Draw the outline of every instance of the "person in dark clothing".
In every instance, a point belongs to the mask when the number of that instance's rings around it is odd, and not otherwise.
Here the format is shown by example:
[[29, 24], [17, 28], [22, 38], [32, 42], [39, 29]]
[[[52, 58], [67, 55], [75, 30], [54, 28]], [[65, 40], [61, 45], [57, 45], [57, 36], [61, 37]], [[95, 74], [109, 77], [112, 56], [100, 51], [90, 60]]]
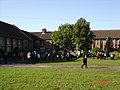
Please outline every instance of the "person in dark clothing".
[[7, 64], [7, 51], [4, 56], [5, 64]]
[[85, 64], [86, 68], [88, 68], [87, 65], [87, 55], [83, 56], [83, 65], [81, 67], [82, 69]]

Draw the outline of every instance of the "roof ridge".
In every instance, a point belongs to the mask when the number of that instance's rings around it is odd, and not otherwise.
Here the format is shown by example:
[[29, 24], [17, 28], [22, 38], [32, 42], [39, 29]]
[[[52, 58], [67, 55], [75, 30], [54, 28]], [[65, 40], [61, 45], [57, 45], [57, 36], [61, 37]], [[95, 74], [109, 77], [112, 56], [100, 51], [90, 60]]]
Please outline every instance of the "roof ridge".
[[93, 31], [120, 31], [120, 29], [111, 29], [109, 30], [90, 30]]
[[31, 40], [32, 40], [30, 37], [23, 32], [15, 25], [13, 25], [14, 27], [18, 29], [18, 31], [24, 35], [26, 37]]

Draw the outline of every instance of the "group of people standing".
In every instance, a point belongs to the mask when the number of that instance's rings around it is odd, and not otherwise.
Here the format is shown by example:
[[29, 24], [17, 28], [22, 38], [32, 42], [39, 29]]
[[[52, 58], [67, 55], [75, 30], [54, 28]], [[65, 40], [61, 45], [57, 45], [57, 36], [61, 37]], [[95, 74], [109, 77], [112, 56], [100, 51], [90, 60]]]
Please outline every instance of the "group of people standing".
[[41, 51], [43, 52], [32, 50], [34, 51], [24, 51], [14, 52], [14, 51], [10, 53], [5, 53], [1, 55], [1, 52], [0, 55], [0, 61], [2, 56], [4, 59], [3, 64], [5, 60], [6, 65], [8, 63], [22, 63], [20, 62], [25, 63], [31, 63], [32, 64], [41, 62], [46, 61], [53, 61], [51, 62], [58, 61], [71, 61], [73, 57], [73, 55], [68, 51], [61, 52], [59, 51], [53, 51], [55, 52], [51, 51], [43, 51], [45, 52]]
[[44, 59], [45, 55], [46, 54], [35, 51], [21, 52], [23, 51], [19, 52], [19, 59], [21, 60], [25, 60], [23, 61], [29, 64], [32, 63], [37, 63], [41, 60], [45, 59], [45, 57]]
[[96, 55], [97, 59], [106, 59], [106, 55], [107, 57], [106, 53], [102, 52], [97, 52]]
[[41, 60], [50, 60], [54, 62], [56, 60], [64, 61], [64, 60], [68, 61], [72, 60], [73, 56], [69, 53], [71, 52], [68, 52], [63, 53], [57, 52], [55, 53], [47, 51], [45, 52], [41, 52], [31, 51], [33, 52], [29, 51], [27, 52], [19, 52], [19, 59], [22, 60], [23, 60], [28, 63], [37, 63], [41, 61], [39, 60], [43, 61]]

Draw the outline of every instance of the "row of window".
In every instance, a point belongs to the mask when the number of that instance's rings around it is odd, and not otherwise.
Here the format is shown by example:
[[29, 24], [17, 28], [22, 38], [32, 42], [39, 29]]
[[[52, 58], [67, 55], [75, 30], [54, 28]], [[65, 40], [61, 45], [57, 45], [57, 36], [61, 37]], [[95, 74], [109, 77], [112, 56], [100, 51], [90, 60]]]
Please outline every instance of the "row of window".
[[[0, 49], [1, 49], [5, 50], [5, 46], [6, 47], [6, 51], [8, 52], [12, 52], [10, 51], [16, 47], [20, 48], [27, 47], [28, 46], [28, 42], [26, 41], [15, 39], [10, 38], [0, 37]], [[24, 44], [23, 45], [23, 43], [24, 43]]]
[[[94, 46], [97, 47], [95, 46], [100, 46], [100, 44], [103, 48], [106, 44], [106, 40], [94, 40]], [[118, 39], [119, 40], [114, 39], [113, 42], [113, 47], [114, 45], [117, 49], [120, 43], [120, 40]]]

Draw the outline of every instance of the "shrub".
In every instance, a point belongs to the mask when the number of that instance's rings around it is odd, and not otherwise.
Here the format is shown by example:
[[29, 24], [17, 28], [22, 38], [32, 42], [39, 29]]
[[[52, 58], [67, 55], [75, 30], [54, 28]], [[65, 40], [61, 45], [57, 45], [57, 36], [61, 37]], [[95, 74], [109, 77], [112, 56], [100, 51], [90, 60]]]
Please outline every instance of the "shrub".
[[109, 53], [110, 55], [113, 54], [115, 55], [114, 59], [120, 59], [120, 53], [117, 51], [112, 52]]
[[100, 51], [100, 49], [98, 48], [93, 48], [92, 51], [92, 55], [93, 53], [95, 57], [96, 53]]

